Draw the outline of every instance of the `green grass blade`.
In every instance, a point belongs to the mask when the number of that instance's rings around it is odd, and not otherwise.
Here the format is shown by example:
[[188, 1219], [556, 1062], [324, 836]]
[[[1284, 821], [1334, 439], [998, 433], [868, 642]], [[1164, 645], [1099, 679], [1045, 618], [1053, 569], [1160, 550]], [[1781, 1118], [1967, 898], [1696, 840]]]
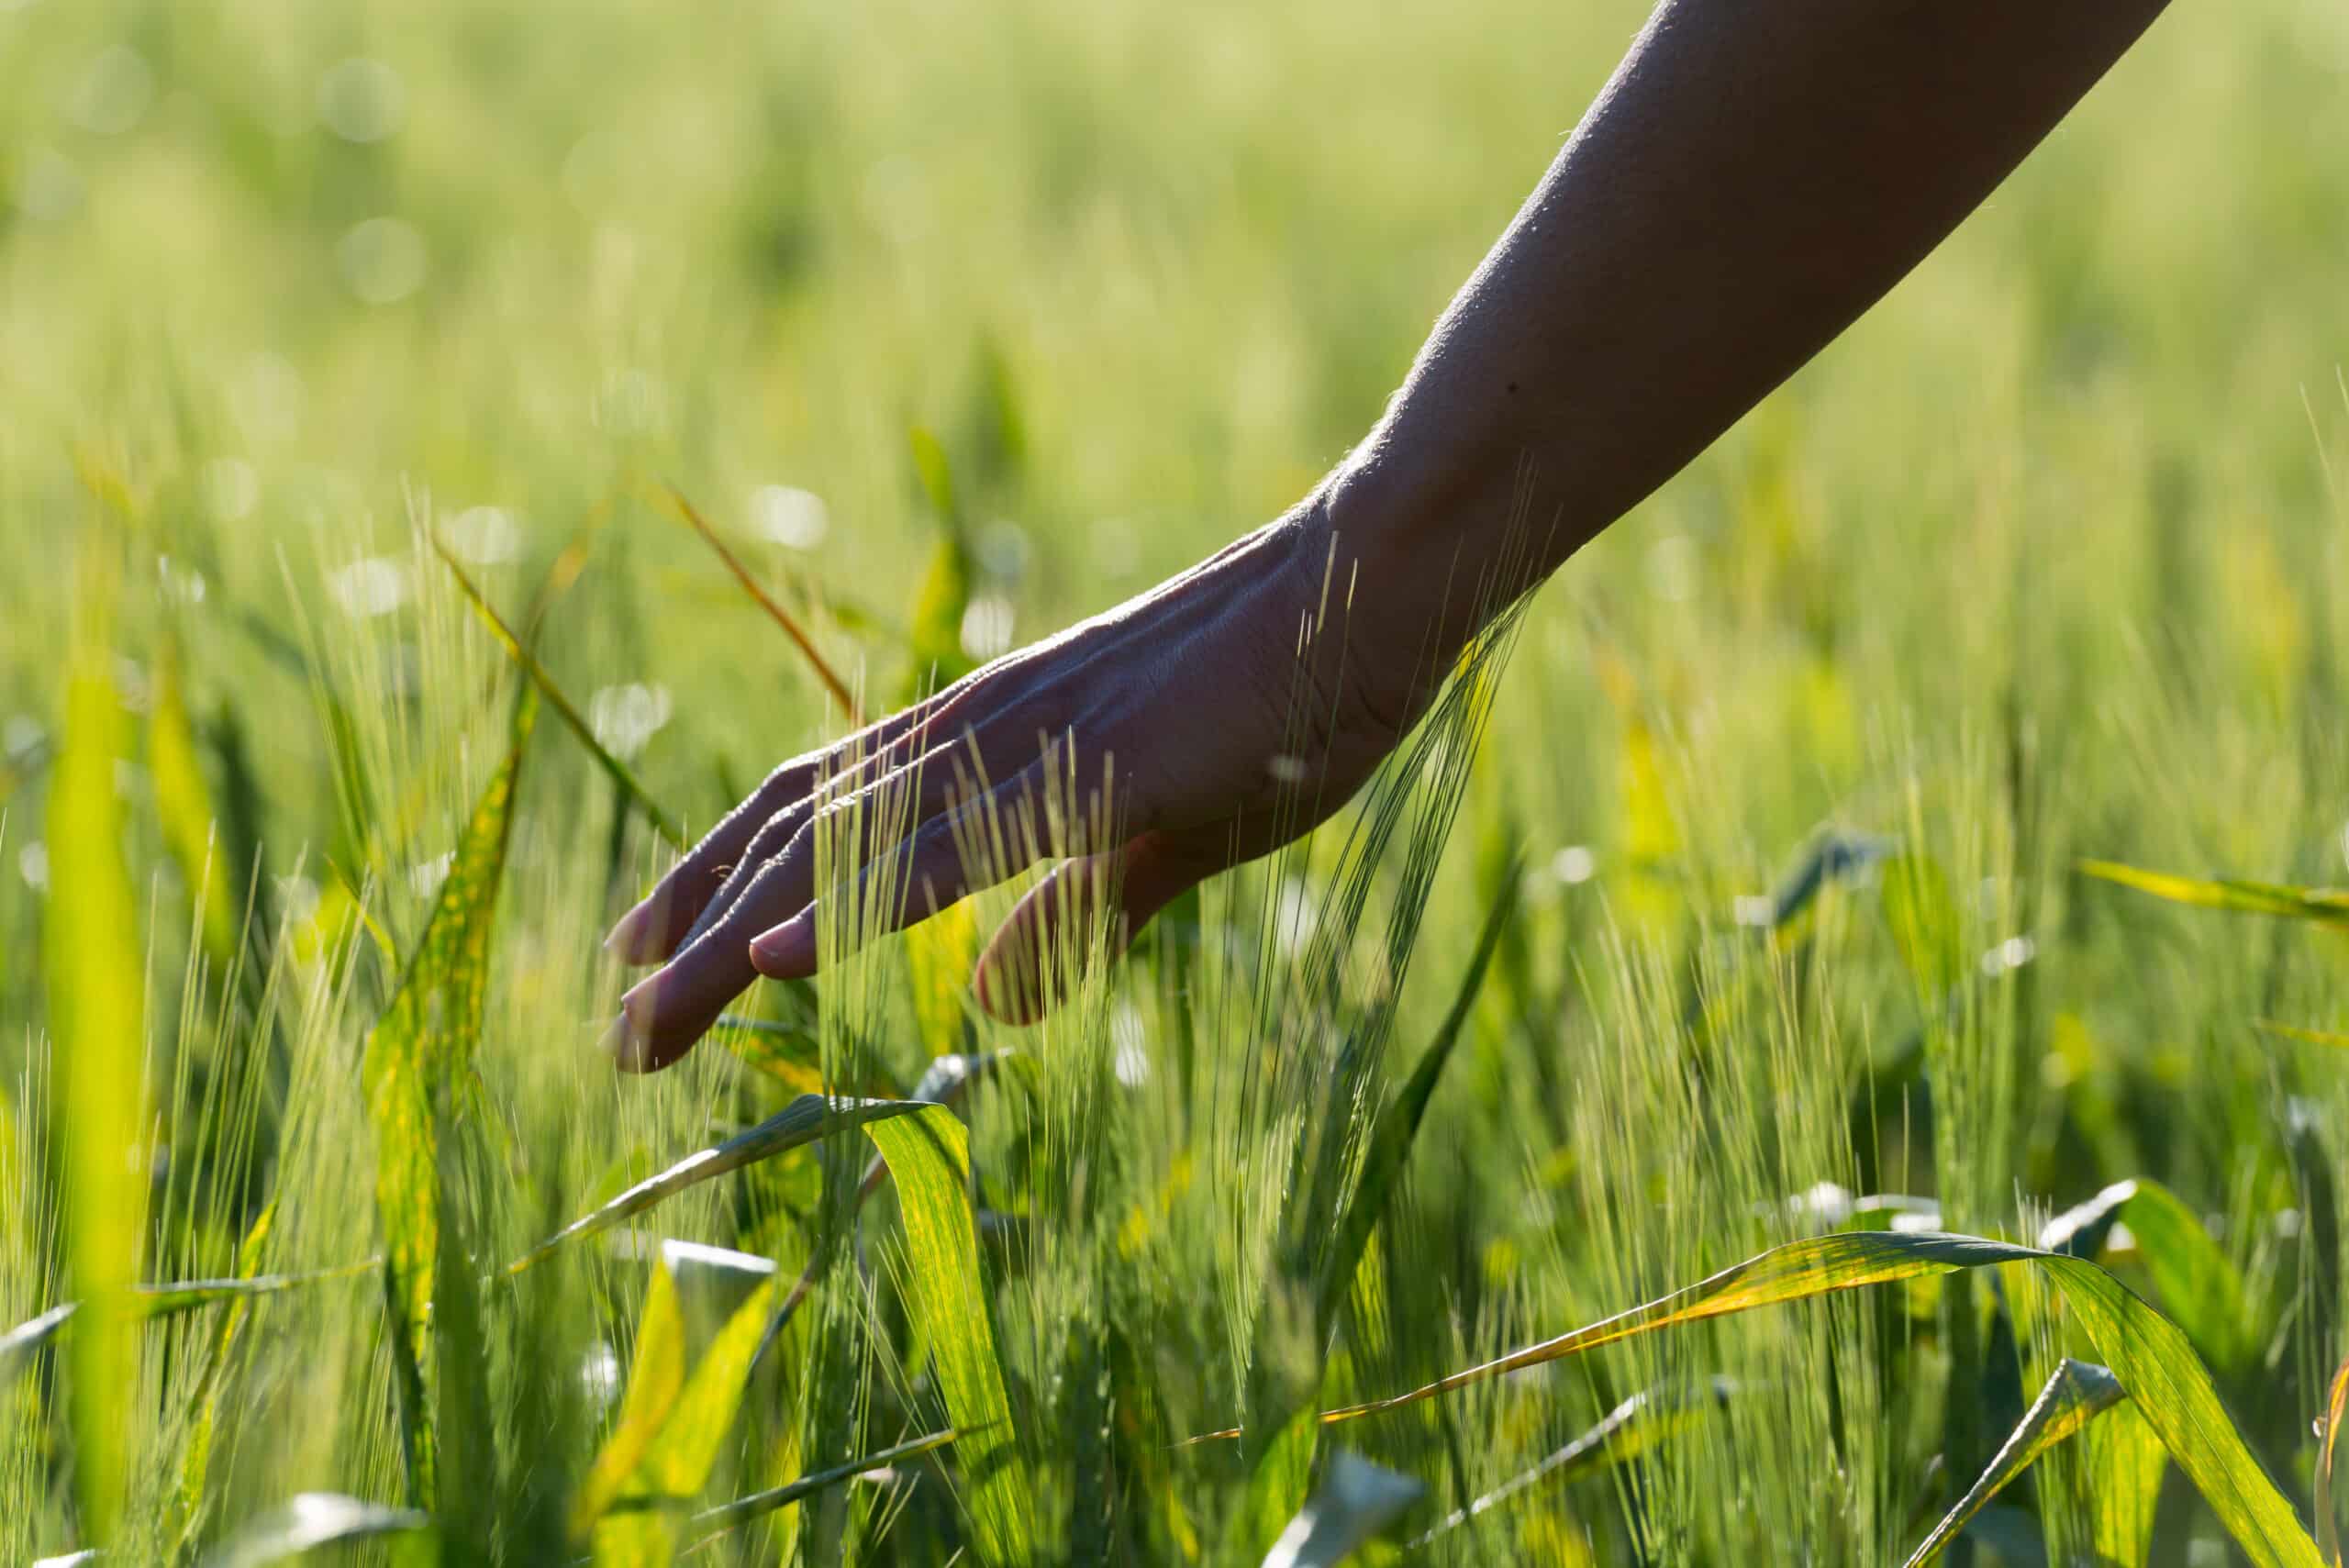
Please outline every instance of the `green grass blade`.
[[110, 675], [107, 638], [111, 587], [94, 581], [84, 594], [68, 670], [63, 740], [49, 789], [46, 823], [50, 889], [41, 935], [54, 1068], [63, 1083], [52, 1092], [53, 1143], [61, 1153], [65, 1195], [65, 1254], [69, 1288], [89, 1317], [72, 1340], [71, 1427], [74, 1442], [73, 1477], [85, 1539], [103, 1544], [112, 1540], [128, 1484], [122, 1436], [128, 1430], [137, 1369], [128, 1294], [139, 1271], [147, 1219], [146, 1158], [140, 1154], [144, 1068], [143, 950], [138, 928], [137, 900], [124, 856], [124, 820], [115, 770], [124, 752], [123, 720]]
[[918, 426], [908, 433], [916, 475], [941, 529], [915, 596], [908, 624], [911, 664], [898, 695], [900, 706], [917, 700], [924, 692], [948, 684], [973, 667], [962, 646], [962, 625], [968, 609], [974, 580], [973, 563], [948, 460], [935, 437]]
[[966, 1130], [950, 1109], [931, 1104], [901, 1119], [874, 1122], [867, 1129], [893, 1174], [904, 1224], [914, 1296], [910, 1305], [921, 1341], [930, 1349], [950, 1420], [964, 1436], [957, 1446], [977, 1556], [988, 1565], [1025, 1563], [1035, 1556], [1031, 1483], [1015, 1439], [977, 1251]]
[[694, 1515], [692, 1523], [708, 1533], [688, 1549], [689, 1552], [707, 1547], [728, 1530], [795, 1504], [810, 1496], [900, 1461], [932, 1452], [955, 1441], [959, 1434], [952, 1429], [925, 1435], [825, 1470], [807, 1473], [785, 1485], [748, 1496]]
[[1392, 1103], [1381, 1114], [1352, 1198], [1341, 1219], [1334, 1244], [1326, 1256], [1318, 1284], [1317, 1325], [1324, 1339], [1334, 1330], [1338, 1315], [1373, 1230], [1384, 1214], [1391, 1191], [1408, 1162], [1410, 1151], [1442, 1073], [1466, 1025], [1493, 958], [1515, 909], [1522, 876], [1513, 863], [1487, 912], [1470, 965], [1435, 1036]]
[[[594, 1560], [599, 1568], [662, 1568], [674, 1558], [681, 1522], [677, 1512], [707, 1488], [747, 1387], [751, 1361], [765, 1321], [774, 1285], [772, 1278], [762, 1282], [732, 1314], [657, 1425], [657, 1439], [640, 1450], [621, 1504], [629, 1511], [609, 1513], [594, 1525]], [[656, 1266], [656, 1277], [667, 1276], [666, 1263]]]
[[2260, 1352], [2263, 1341], [2241, 1273], [2194, 1213], [2168, 1189], [2146, 1178], [2114, 1183], [2088, 1201], [2050, 1220], [2038, 1240], [2043, 1250], [2096, 1261], [2102, 1255], [2116, 1225], [2125, 1223], [2135, 1239], [2137, 1251], [2154, 1283], [2158, 1302], [2208, 1361], [2222, 1373], [2242, 1373]]
[[744, 1063], [802, 1095], [820, 1095], [823, 1089], [820, 1040], [812, 1024], [804, 1027], [726, 1013], [716, 1021], [718, 1039]]
[[431, 547], [449, 570], [471, 608], [603, 771], [671, 847], [683, 850], [686, 843], [680, 827], [651, 797], [627, 765], [608, 751], [596, 736], [594, 728], [565, 695], [533, 653], [494, 608], [481, 590], [437, 535], [428, 535]]
[[584, 1540], [626, 1486], [665, 1423], [683, 1389], [685, 1377], [685, 1324], [674, 1277], [664, 1262], [657, 1262], [651, 1272], [640, 1317], [628, 1385], [613, 1426], [573, 1495], [569, 1518], [573, 1536]]
[[2099, 1266], [2081, 1259], [1978, 1238], [1936, 1233], [1846, 1232], [1782, 1245], [1699, 1283], [1611, 1318], [1464, 1370], [1398, 1396], [1326, 1413], [1324, 1422], [1345, 1421], [1402, 1407], [1502, 1374], [1658, 1329], [1865, 1286], [2008, 1263], [2031, 1263], [2047, 1274], [2079, 1327], [2257, 1568], [2321, 1568], [2317, 1548], [2245, 1443], [2185, 1334]]
[[[124, 1313], [134, 1322], [157, 1320], [226, 1302], [240, 1305], [257, 1297], [299, 1289], [313, 1284], [353, 1278], [377, 1268], [381, 1260], [370, 1259], [359, 1262], [298, 1273], [133, 1285], [125, 1296]], [[18, 1358], [59, 1337], [80, 1314], [81, 1303], [69, 1301], [51, 1308], [0, 1335], [0, 1381], [15, 1370]]]
[[373, 1258], [348, 1264], [295, 1273], [241, 1275], [234, 1279], [206, 1280], [139, 1285], [133, 1292], [134, 1311], [142, 1318], [155, 1318], [178, 1314], [223, 1302], [246, 1303], [253, 1299], [317, 1284], [357, 1277], [380, 1266], [380, 1260]]
[[965, 1008], [982, 938], [971, 900], [955, 904], [904, 931], [904, 940], [916, 1022], [923, 1044], [934, 1059], [961, 1052], [968, 1029]]
[[[190, 1543], [202, 1520], [206, 1488], [220, 1404], [221, 1384], [227, 1374], [239, 1335], [250, 1313], [250, 1296], [240, 1296], [234, 1300], [209, 1345], [207, 1360], [199, 1376], [196, 1416], [182, 1452], [178, 1490], [183, 1521], [183, 1546]], [[273, 1198], [257, 1218], [241, 1242], [239, 1256], [239, 1281], [249, 1282], [258, 1278], [261, 1259], [273, 1228], [277, 1208]]]
[[2078, 863], [2084, 873], [2168, 901], [2188, 906], [2332, 924], [2349, 924], [2349, 891], [2303, 888], [2237, 879], [2198, 879], [2146, 871], [2106, 861], [2087, 860]]
[[0, 1387], [5, 1387], [35, 1350], [57, 1337], [77, 1311], [77, 1304], [69, 1302], [49, 1309], [0, 1335]]
[[1894, 855], [1894, 847], [1888, 840], [1826, 827], [1811, 836], [1798, 860], [1773, 887], [1760, 918], [1752, 922], [1771, 932], [1783, 932], [1797, 922], [1828, 888], [1846, 884]]
[[1393, 1409], [1503, 1374], [1654, 1330], [1850, 1289], [1954, 1273], [1965, 1268], [2038, 1257], [2032, 1251], [1992, 1240], [1939, 1233], [1842, 1232], [1776, 1247], [1695, 1284], [1606, 1319], [1475, 1365], [1403, 1395], [1325, 1413], [1324, 1421], [1339, 1422]]
[[1937, 1015], [1965, 973], [1963, 926], [1943, 870], [1932, 858], [1903, 853], [1884, 865], [1881, 900], [1885, 918], [1929, 1018]]
[[1561, 1485], [1634, 1459], [1725, 1405], [1737, 1390], [1733, 1379], [1716, 1377], [1704, 1384], [1668, 1389], [1644, 1390], [1627, 1398], [1593, 1427], [1524, 1472], [1451, 1514], [1412, 1542], [1416, 1549], [1487, 1512], [1510, 1502], [1538, 1485]]
[[215, 816], [174, 656], [159, 659], [149, 707], [147, 753], [158, 818], [167, 848], [176, 862], [190, 897], [197, 901], [205, 947], [216, 964], [226, 965], [233, 959], [238, 940], [236, 903], [231, 885], [242, 872], [224, 864], [214, 848]]
[[2339, 1568], [2343, 1562], [2334, 1493], [2334, 1470], [2339, 1432], [2345, 1415], [2349, 1415], [2349, 1358], [2345, 1358], [2332, 1376], [2328, 1392], [2321, 1444], [2316, 1473], [2316, 1512], [2317, 1534], [2325, 1562], [2332, 1568]]
[[863, 728], [861, 710], [849, 687], [822, 654], [806, 630], [766, 591], [713, 527], [675, 486], [664, 484], [651, 488], [654, 498], [696, 530], [753, 600], [778, 624], [841, 709], [852, 730]]
[[[913, 1101], [954, 1106], [960, 1104], [970, 1085], [1008, 1066], [1030, 1067], [1030, 1060], [1008, 1049], [975, 1056], [958, 1054], [934, 1059], [908, 1097]], [[802, 1272], [777, 1308], [754, 1359], [754, 1364], [763, 1359], [813, 1289], [824, 1261], [820, 1249], [809, 1258]], [[858, 1209], [883, 1184], [888, 1174], [887, 1161], [876, 1154], [865, 1169], [853, 1201]]]
[[205, 1561], [205, 1568], [261, 1568], [329, 1547], [395, 1536], [428, 1534], [432, 1529], [430, 1518], [420, 1511], [389, 1507], [335, 1494], [303, 1494], [276, 1511], [252, 1522]]
[[2051, 1449], [2085, 1429], [2091, 1420], [2127, 1399], [2125, 1391], [2109, 1369], [2065, 1359], [1983, 1473], [1909, 1558], [1905, 1568], [1922, 1568], [1935, 1561], [2002, 1488]]
[[1319, 1486], [1264, 1559], [1264, 1568], [1333, 1568], [1413, 1506], [1426, 1494], [1425, 1484], [1341, 1450], [1331, 1455]]
[[411, 1503], [429, 1507], [437, 1496], [437, 1450], [429, 1394], [433, 1359], [429, 1311], [440, 1255], [440, 1122], [477, 1045], [488, 973], [491, 929], [509, 839], [514, 791], [530, 725], [530, 703], [518, 706], [511, 749], [479, 798], [450, 864], [421, 940], [391, 1002], [368, 1038], [362, 1076], [376, 1147], [376, 1197], [384, 1237], [384, 1285]]
[[2086, 1460], [2085, 1473], [2093, 1479], [2086, 1501], [2094, 1562], [2101, 1568], [2146, 1568], [2163, 1479], [2169, 1457], [2160, 1436], [2147, 1424], [2134, 1403], [2123, 1403], [2092, 1424], [2078, 1440]]
[[736, 1137], [684, 1159], [641, 1182], [559, 1231], [507, 1267], [507, 1273], [518, 1273], [571, 1242], [608, 1229], [694, 1185], [839, 1133], [931, 1108], [912, 1100], [861, 1100], [807, 1095], [796, 1099], [781, 1112]]
[[2273, 1020], [2255, 1019], [2256, 1027], [2265, 1031], [2280, 1037], [2336, 1049], [2349, 1049], [2349, 1033], [2345, 1033], [2292, 1025]]
[[917, 480], [928, 506], [941, 523], [959, 529], [963, 517], [950, 463], [941, 444], [929, 428], [917, 425], [908, 429], [908, 448]]

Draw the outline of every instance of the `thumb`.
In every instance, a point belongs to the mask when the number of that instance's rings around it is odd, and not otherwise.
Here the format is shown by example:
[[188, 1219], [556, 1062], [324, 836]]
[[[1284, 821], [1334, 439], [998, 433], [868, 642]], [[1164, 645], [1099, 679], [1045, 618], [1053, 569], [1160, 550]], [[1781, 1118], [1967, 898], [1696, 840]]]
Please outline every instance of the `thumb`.
[[1116, 850], [1061, 862], [1021, 899], [979, 958], [974, 981], [977, 999], [988, 1014], [1005, 1023], [1032, 1024], [1066, 998], [1097, 935], [1109, 957], [1121, 956], [1152, 917], [1174, 898], [1230, 863], [1219, 833], [1213, 850], [1186, 842], [1183, 836], [1152, 833], [1140, 836]]

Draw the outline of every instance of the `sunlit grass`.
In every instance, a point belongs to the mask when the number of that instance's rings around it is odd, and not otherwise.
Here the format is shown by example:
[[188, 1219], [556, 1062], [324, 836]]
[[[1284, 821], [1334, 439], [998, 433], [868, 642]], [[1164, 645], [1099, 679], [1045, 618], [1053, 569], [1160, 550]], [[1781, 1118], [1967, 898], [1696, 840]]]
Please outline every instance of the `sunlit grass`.
[[[1375, 787], [1309, 841], [1178, 901], [1120, 966], [1081, 928], [1052, 955], [1066, 1005], [1030, 1030], [989, 1019], [963, 982], [1019, 880], [910, 935], [867, 942], [885, 899], [834, 914], [816, 988], [764, 987], [674, 1072], [625, 1079], [596, 1050], [623, 979], [597, 944], [611, 917], [777, 760], [984, 657], [1130, 595], [1288, 504], [1357, 433], [1627, 37], [1636, 6], [1220, 6], [644, 7], [9, 6], [0, 9], [0, 1554], [184, 1562], [350, 1530], [384, 1559], [651, 1562], [714, 1532], [717, 1561], [1255, 1562], [1364, 1459], [1425, 1487], [1360, 1561], [1898, 1563], [1987, 1471], [2037, 1395], [2184, 1366], [2165, 1330], [2123, 1337], [2051, 1280], [2126, 1282], [2199, 1353], [2231, 1423], [2190, 1461], [2155, 1387], [2107, 1406], [1974, 1513], [1955, 1551], [2163, 1565], [2216, 1561], [2231, 1518], [2188, 1481], [2238, 1473], [2273, 1562], [2308, 1562], [2223, 1436], [2310, 1520], [2341, 1332], [2343, 787], [2344, 174], [2340, 19], [2313, 2], [2181, 10], [1983, 214], [1854, 334], [1526, 606]], [[1321, 1429], [1318, 1415], [1403, 1395], [1793, 1245], [1940, 1228], [2080, 1255], [1892, 1283], [1642, 1334]], [[529, 689], [540, 701], [495, 879], [453, 951], [423, 961]], [[393, 1083], [433, 1133], [387, 1162], [384, 1040], [409, 1029], [433, 1070]], [[926, 1099], [952, 1055], [985, 1064], [951, 1104], [871, 1123], [801, 1094]], [[1099, 804], [1067, 799], [990, 831], [1073, 848]]]

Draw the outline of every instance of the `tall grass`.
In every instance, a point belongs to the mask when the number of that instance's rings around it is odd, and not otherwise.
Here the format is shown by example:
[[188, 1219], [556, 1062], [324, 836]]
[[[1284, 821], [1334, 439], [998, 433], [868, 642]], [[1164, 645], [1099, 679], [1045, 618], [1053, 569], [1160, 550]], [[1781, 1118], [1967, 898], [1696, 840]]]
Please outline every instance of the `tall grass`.
[[[2343, 172], [2338, 17], [2299, 0], [2181, 14], [1881, 313], [1501, 627], [1380, 781], [1313, 838], [1179, 901], [1119, 965], [1082, 921], [1052, 956], [1067, 1001], [1023, 1031], [971, 1005], [967, 965], [1024, 883], [883, 940], [885, 878], [828, 918], [823, 979], [760, 992], [675, 1071], [622, 1079], [594, 1049], [621, 981], [596, 944], [610, 917], [777, 758], [985, 654], [1130, 594], [1287, 502], [1362, 425], [1625, 35], [1635, 6], [1286, 7], [577, 8], [423, 3], [339, 10], [140, 5], [0, 8], [0, 1558], [246, 1563], [334, 1537], [362, 1562], [718, 1561], [1303, 1562], [1398, 1500], [1358, 1561], [1899, 1563], [1944, 1529], [1949, 1562], [2317, 1562], [2329, 1380], [2341, 1361], [2342, 781]], [[1325, 1424], [1653, 1303], [1764, 1255], [1840, 1259], [1766, 1307], [1674, 1323]], [[1098, 804], [1072, 788], [967, 847], [1085, 848]], [[828, 884], [861, 868], [852, 822], [822, 853]]]

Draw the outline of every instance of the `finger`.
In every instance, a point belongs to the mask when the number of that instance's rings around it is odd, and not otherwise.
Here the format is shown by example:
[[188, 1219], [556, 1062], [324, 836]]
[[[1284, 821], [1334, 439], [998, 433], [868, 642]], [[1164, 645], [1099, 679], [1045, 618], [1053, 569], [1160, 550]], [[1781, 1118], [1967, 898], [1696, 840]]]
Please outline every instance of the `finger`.
[[[793, 804], [759, 831], [679, 945], [688, 946], [727, 918], [763, 866], [785, 851], [807, 824], [821, 816], [849, 821], [848, 829], [863, 841], [854, 851], [841, 845], [836, 851], [852, 864], [871, 863], [927, 822], [973, 793], [969, 766], [943, 747], [882, 776], [847, 798], [821, 807], [810, 797]], [[799, 868], [805, 878], [797, 889], [797, 903], [784, 910], [766, 909], [766, 926], [779, 922], [812, 897], [813, 857], [808, 855]], [[836, 827], [819, 830], [844, 831]]]
[[[845, 908], [859, 912], [852, 940], [860, 945], [929, 917], [974, 892], [1004, 881], [1033, 863], [1033, 851], [1023, 853], [996, 833], [996, 848], [987, 848], [988, 828], [999, 824], [1006, 811], [1019, 809], [1042, 778], [1041, 764], [1008, 784], [927, 821], [892, 854], [866, 865], [849, 892]], [[807, 978], [819, 968], [818, 928], [820, 899], [761, 932], [750, 944], [749, 958], [760, 973], [781, 980]], [[1010, 842], [1033, 843], [1032, 836], [1012, 835]]]
[[740, 864], [758, 864], [750, 849], [754, 839], [781, 814], [808, 797], [837, 774], [843, 787], [852, 787], [854, 775], [904, 762], [930, 724], [942, 714], [952, 693], [945, 693], [889, 717], [843, 740], [783, 764], [684, 856], [673, 870], [613, 927], [604, 942], [607, 950], [628, 963], [650, 963], [668, 958], [685, 946], [710, 903]]
[[[934, 843], [952, 848], [952, 818], [933, 814], [925, 825], [909, 828], [905, 809], [888, 798], [892, 791], [925, 790], [925, 781], [905, 777], [904, 769], [843, 802], [796, 813], [797, 825], [783, 846], [735, 873], [722, 906], [717, 903], [668, 964], [633, 987], [621, 998], [621, 1017], [611, 1036], [612, 1053], [623, 1070], [657, 1071], [681, 1058], [759, 974], [749, 953], [752, 938], [802, 916], [813, 901], [820, 848], [828, 835], [856, 834], [866, 838], [863, 849], [834, 844], [832, 851], [851, 864], [879, 865], [916, 850], [922, 873], [936, 880], [944, 867]], [[933, 768], [936, 778], [952, 778], [954, 769], [941, 762]]]
[[684, 1055], [731, 1002], [759, 978], [748, 957], [747, 943], [762, 911], [777, 913], [806, 904], [812, 873], [814, 823], [805, 823], [785, 851], [762, 862], [723, 918], [685, 944], [666, 965], [636, 984], [621, 999], [620, 1015], [609, 1041], [617, 1063], [625, 1071], [647, 1072], [662, 1070]]
[[992, 1018], [1012, 1024], [1032, 1024], [1063, 1001], [1096, 932], [1101, 933], [1110, 957], [1120, 957], [1156, 913], [1198, 883], [1248, 856], [1228, 828], [1146, 833], [1108, 852], [1063, 862], [1020, 901], [978, 960], [974, 980], [978, 1001]]

